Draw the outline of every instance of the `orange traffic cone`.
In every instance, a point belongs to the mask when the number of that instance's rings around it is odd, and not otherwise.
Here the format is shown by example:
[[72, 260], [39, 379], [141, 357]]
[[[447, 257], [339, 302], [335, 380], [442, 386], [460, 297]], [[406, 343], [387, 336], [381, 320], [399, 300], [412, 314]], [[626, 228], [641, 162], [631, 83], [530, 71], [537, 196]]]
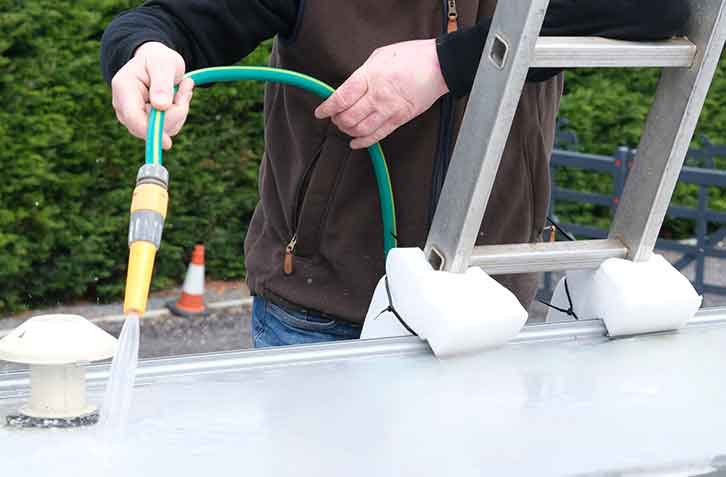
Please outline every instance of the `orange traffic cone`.
[[204, 247], [201, 243], [194, 247], [191, 261], [188, 268], [180, 298], [175, 302], [167, 302], [167, 308], [174, 314], [179, 316], [188, 317], [206, 316], [208, 314], [206, 305], [204, 301], [204, 277], [205, 273], [204, 256]]

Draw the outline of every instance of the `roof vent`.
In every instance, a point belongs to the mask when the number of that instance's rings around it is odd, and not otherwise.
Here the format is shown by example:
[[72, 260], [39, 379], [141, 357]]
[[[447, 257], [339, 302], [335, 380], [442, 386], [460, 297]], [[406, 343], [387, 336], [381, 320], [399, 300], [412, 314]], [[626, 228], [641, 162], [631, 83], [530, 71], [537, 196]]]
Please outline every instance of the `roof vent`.
[[98, 421], [98, 410], [86, 400], [85, 363], [112, 358], [118, 341], [111, 335], [81, 316], [56, 314], [35, 317], [26, 321], [0, 341], [0, 360], [30, 365], [31, 396], [29, 402], [19, 410], [19, 414], [6, 417], [7, 425], [19, 427], [73, 427], [92, 424]]

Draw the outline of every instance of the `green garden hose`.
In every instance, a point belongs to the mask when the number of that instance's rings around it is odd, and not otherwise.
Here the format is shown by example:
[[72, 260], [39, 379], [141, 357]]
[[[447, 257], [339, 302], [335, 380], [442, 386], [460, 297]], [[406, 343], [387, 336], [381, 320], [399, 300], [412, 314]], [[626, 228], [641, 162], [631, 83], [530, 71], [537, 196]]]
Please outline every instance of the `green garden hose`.
[[[292, 71], [267, 67], [215, 67], [191, 71], [184, 76], [193, 80], [196, 86], [211, 83], [250, 80], [264, 81], [295, 86], [314, 93], [325, 100], [335, 92], [334, 88], [312, 77]], [[368, 149], [377, 183], [383, 225], [385, 254], [397, 246], [396, 216], [393, 193], [388, 169], [384, 154], [380, 144], [376, 143]], [[164, 112], [158, 111], [152, 108], [150, 114], [146, 145], [146, 163], [162, 165], [162, 140], [163, 134]]]

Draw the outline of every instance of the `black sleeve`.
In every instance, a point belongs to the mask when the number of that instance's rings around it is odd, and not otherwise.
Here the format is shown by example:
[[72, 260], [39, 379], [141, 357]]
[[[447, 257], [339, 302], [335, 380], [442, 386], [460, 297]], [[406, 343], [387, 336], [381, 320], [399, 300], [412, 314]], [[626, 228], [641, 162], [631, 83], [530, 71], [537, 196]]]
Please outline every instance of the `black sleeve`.
[[[545, 18], [541, 36], [601, 36], [616, 39], [636, 41], [661, 40], [681, 34], [690, 14], [686, 0], [552, 0]], [[491, 18], [484, 18], [478, 24], [471, 28], [440, 36], [437, 40], [437, 49], [442, 72], [452, 94], [458, 98], [470, 93], [491, 23]], [[528, 81], [544, 81], [560, 73], [561, 69], [531, 69], [528, 76]]]
[[298, 12], [298, 0], [152, 0], [115, 18], [103, 34], [101, 49], [101, 61], [104, 78], [109, 82], [118, 70], [130, 59], [141, 44], [151, 41], [161, 42], [180, 53], [184, 59], [188, 71], [204, 67], [232, 64], [247, 55], [263, 41], [278, 34], [286, 35], [294, 29]]

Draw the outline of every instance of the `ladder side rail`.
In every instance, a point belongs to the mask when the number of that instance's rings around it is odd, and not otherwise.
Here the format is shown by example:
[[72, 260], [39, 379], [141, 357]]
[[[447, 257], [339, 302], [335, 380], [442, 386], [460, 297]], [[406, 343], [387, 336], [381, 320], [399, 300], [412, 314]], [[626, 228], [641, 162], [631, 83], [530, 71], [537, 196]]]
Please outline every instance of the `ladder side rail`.
[[726, 40], [726, 0], [690, 0], [692, 13], [687, 37], [698, 46], [698, 53], [690, 69], [668, 69], [664, 70], [658, 85], [655, 101], [649, 114], [634, 166], [626, 183], [624, 192], [610, 231], [610, 238], [622, 241], [629, 249], [628, 258], [635, 261], [648, 260], [652, 253], [668, 208], [692, 138]]
[[483, 218], [530, 65], [534, 61], [535, 48], [550, 0], [509, 0], [505, 2], [498, 2], [453, 154], [425, 248], [426, 256], [435, 268], [452, 272], [462, 272], [466, 270]]

